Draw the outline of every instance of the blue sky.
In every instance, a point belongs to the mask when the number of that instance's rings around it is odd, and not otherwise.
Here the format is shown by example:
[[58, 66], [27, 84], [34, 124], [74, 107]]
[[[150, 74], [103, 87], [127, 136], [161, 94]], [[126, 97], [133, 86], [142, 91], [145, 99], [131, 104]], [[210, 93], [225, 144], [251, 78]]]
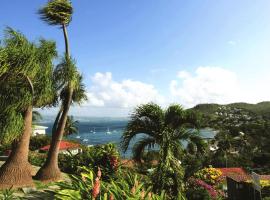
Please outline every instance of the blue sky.
[[[165, 106], [173, 102], [180, 103], [187, 107], [200, 103], [212, 102], [227, 103], [236, 101], [257, 102], [270, 99], [267, 88], [270, 83], [268, 77], [270, 70], [270, 1], [266, 0], [195, 0], [191, 1], [183, 0], [113, 0], [83, 0], [77, 1], [73, 0], [74, 14], [72, 22], [68, 28], [72, 55], [77, 61], [77, 65], [84, 76], [89, 95], [89, 102], [84, 103], [83, 108], [73, 108], [72, 112], [87, 115], [120, 116], [125, 115], [137, 104], [152, 101], [159, 103]], [[50, 39], [56, 40], [59, 52], [64, 52], [64, 44], [62, 32], [56, 27], [49, 26], [38, 18], [37, 9], [48, 1], [42, 0], [30, 0], [26, 1], [16, 0], [1, 0], [0, 24], [1, 30], [8, 26], [19, 30], [32, 40], [37, 39], [41, 36]]]

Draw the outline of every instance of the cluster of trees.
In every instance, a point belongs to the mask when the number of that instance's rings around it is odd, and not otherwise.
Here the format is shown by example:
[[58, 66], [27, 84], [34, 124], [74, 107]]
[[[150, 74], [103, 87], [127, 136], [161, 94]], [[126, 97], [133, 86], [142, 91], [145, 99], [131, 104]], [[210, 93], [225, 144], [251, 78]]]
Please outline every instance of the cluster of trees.
[[55, 106], [60, 104], [60, 108], [53, 127], [51, 145], [46, 161], [35, 176], [36, 179], [46, 181], [57, 180], [62, 176], [58, 167], [58, 159], [59, 145], [64, 133], [70, 131], [65, 129], [67, 122], [69, 109], [72, 103], [80, 103], [86, 99], [86, 95], [81, 75], [78, 71], [74, 60], [70, 55], [67, 27], [71, 21], [73, 10], [70, 0], [52, 0], [39, 10], [40, 18], [50, 25], [54, 25], [62, 28], [65, 41], [65, 53], [59, 64], [55, 68], [53, 60], [57, 58], [56, 43], [45, 39], [40, 39], [38, 43], [31, 42], [21, 33], [10, 28], [5, 29], [5, 36], [0, 47], [0, 123], [1, 143], [12, 143], [12, 152], [8, 159], [0, 169], [0, 188], [5, 188], [27, 186], [33, 184], [32, 177], [32, 168], [28, 161], [29, 145], [30, 138], [32, 131], [33, 108], [41, 108]]

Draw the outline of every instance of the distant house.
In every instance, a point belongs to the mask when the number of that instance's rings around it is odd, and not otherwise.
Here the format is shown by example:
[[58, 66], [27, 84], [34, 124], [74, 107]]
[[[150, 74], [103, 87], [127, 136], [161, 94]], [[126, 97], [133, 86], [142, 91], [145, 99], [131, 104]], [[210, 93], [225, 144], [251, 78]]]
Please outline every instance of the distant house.
[[32, 136], [42, 135], [46, 135], [46, 129], [49, 128], [45, 126], [33, 125], [32, 130]]
[[[69, 152], [74, 155], [75, 155], [81, 152], [82, 150], [80, 144], [75, 143], [67, 141], [61, 141], [60, 143], [59, 152], [64, 154], [68, 154]], [[50, 146], [51, 145], [47, 145], [39, 149], [40, 152], [47, 152], [49, 150]]]

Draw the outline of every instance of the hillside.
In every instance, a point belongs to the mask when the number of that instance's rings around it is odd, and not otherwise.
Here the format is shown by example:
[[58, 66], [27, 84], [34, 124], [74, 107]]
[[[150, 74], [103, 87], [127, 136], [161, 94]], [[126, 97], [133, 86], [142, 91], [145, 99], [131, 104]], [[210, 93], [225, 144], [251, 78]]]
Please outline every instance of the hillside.
[[219, 104], [199, 104], [192, 108], [192, 110], [195, 110], [203, 113], [204, 114], [214, 114], [222, 107], [231, 108], [235, 108], [242, 109], [246, 111], [250, 112], [254, 114], [262, 116], [270, 119], [270, 101], [264, 101], [266, 102], [261, 102], [256, 104], [242, 103], [243, 102], [223, 105]]

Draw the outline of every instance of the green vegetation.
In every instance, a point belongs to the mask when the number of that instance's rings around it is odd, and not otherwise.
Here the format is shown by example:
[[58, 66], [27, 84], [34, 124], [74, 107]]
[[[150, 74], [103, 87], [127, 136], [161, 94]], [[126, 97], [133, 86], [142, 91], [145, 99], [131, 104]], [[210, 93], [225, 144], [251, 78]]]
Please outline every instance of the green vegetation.
[[[40, 18], [50, 25], [54, 25], [62, 28], [65, 44], [65, 52], [63, 57], [54, 65], [57, 55], [55, 42], [41, 39], [37, 42], [31, 42], [22, 33], [6, 27], [5, 34], [0, 44], [0, 153], [5, 154], [7, 149], [12, 151], [6, 161], [0, 168], [0, 189], [8, 189], [2, 191], [0, 195], [1, 199], [15, 199], [13, 188], [27, 187], [36, 185], [38, 189], [45, 188], [49, 186], [32, 179], [32, 165], [41, 166], [34, 179], [48, 182], [61, 180], [61, 171], [69, 174], [70, 180], [50, 184], [59, 186], [54, 190], [56, 199], [96, 199], [143, 200], [220, 199], [225, 198], [222, 188], [223, 181], [218, 167], [242, 167], [249, 171], [253, 171], [263, 174], [270, 174], [270, 102], [262, 102], [257, 104], [235, 103], [226, 105], [210, 104], [201, 104], [185, 111], [180, 105], [174, 104], [163, 110], [159, 105], [152, 103], [145, 104], [138, 106], [130, 116], [130, 120], [121, 138], [121, 148], [124, 152], [133, 144], [133, 160], [121, 160], [119, 151], [114, 144], [107, 144], [90, 147], [81, 146], [82, 151], [73, 156], [72, 152], [59, 154], [59, 145], [63, 137], [78, 132], [78, 122], [73, 117], [68, 115], [70, 106], [75, 104], [79, 105], [87, 99], [86, 92], [82, 76], [79, 72], [75, 62], [70, 55], [67, 27], [71, 21], [73, 10], [71, 2], [67, 0], [51, 0], [39, 10]], [[52, 137], [42, 136], [31, 137], [33, 124], [41, 119], [41, 115], [32, 109], [59, 106], [59, 110], [52, 129]], [[214, 138], [203, 139], [198, 132], [201, 127], [212, 128], [216, 133]], [[37, 151], [42, 147], [50, 144], [48, 155]], [[261, 182], [263, 189], [269, 191], [270, 181]], [[136, 138], [135, 144], [131, 143]]]
[[159, 154], [158, 165], [153, 174], [153, 190], [158, 193], [164, 190], [171, 197], [176, 196], [180, 198], [182, 192], [184, 171], [181, 165], [181, 160], [183, 159], [184, 149], [183, 145], [180, 140], [187, 141], [197, 146], [198, 152], [203, 146], [203, 141], [194, 129], [186, 129], [189, 127], [197, 128], [199, 124], [199, 118], [194, 112], [186, 111], [179, 105], [171, 105], [166, 110], [162, 110], [160, 106], [151, 103], [137, 107], [131, 117], [131, 119], [127, 126], [126, 131], [123, 133], [121, 145], [125, 152], [131, 141], [135, 136], [143, 133], [145, 136], [134, 144], [133, 150], [135, 159], [140, 161], [145, 148], [153, 148], [155, 144], [159, 146]]
[[42, 107], [48, 106], [53, 103], [55, 93], [53, 89], [53, 64], [52, 62], [56, 55], [56, 48], [54, 42], [40, 39], [38, 43], [32, 43], [22, 34], [10, 28], [7, 28], [4, 40], [0, 48], [4, 64], [0, 67], [0, 129], [1, 143], [13, 143], [12, 148], [12, 152], [5, 164], [0, 167], [0, 188], [7, 188], [25, 185], [32, 185], [31, 167], [28, 161], [28, 156], [29, 142], [32, 130], [32, 109]]

